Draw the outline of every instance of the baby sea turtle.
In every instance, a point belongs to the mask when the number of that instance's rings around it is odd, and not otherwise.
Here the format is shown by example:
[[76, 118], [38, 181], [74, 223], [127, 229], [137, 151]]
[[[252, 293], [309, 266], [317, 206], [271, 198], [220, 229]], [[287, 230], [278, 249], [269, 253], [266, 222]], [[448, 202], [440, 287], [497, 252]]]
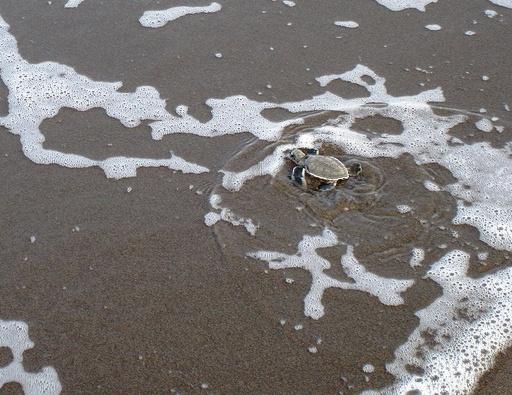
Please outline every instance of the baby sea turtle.
[[298, 165], [292, 169], [291, 178], [301, 186], [306, 187], [306, 173], [322, 182], [318, 188], [319, 190], [326, 191], [332, 190], [336, 185], [338, 181], [347, 179], [351, 176], [357, 176], [362, 170], [361, 164], [356, 162], [351, 165], [348, 169], [343, 163], [334, 157], [330, 156], [320, 155], [318, 149], [307, 149], [305, 154], [301, 149], [294, 149], [289, 153], [289, 158]]

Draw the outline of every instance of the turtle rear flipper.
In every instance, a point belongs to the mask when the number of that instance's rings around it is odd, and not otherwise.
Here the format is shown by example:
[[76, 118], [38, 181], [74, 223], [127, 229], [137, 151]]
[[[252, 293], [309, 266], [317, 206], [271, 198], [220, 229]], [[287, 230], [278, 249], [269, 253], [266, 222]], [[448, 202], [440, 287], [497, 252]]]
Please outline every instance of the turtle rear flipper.
[[333, 190], [336, 186], [336, 182], [332, 183], [322, 183], [318, 188], [318, 190], [326, 192], [329, 191]]
[[349, 175], [351, 176], [355, 176], [359, 175], [362, 171], [362, 167], [360, 163], [358, 162], [356, 162], [349, 166]]
[[307, 186], [305, 175], [305, 168], [302, 166], [297, 166], [293, 168], [291, 176], [292, 180], [298, 184], [303, 187]]

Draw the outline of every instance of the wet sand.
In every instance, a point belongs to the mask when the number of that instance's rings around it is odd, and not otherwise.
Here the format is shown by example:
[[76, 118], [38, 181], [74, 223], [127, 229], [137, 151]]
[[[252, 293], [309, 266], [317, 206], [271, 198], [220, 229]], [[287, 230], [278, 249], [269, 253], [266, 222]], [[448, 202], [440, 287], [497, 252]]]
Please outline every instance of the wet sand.
[[[147, 124], [129, 130], [100, 110], [80, 112], [64, 108], [55, 118], [44, 121], [45, 147], [101, 158], [117, 155], [165, 157], [170, 150], [210, 168], [210, 173], [190, 176], [165, 169], [139, 169], [137, 178], [110, 180], [98, 169], [74, 169], [35, 165], [22, 154], [18, 137], [2, 129], [0, 136], [0, 203], [1, 319], [26, 321], [35, 347], [24, 354], [26, 371], [35, 371], [49, 364], [57, 370], [65, 394], [150, 393], [299, 393], [352, 394], [368, 388], [379, 388], [394, 381], [384, 366], [418, 323], [414, 312], [431, 303], [441, 291], [433, 281], [421, 279], [428, 267], [411, 269], [406, 251], [417, 244], [428, 246], [427, 261], [438, 259], [447, 251], [435, 247], [445, 243], [448, 249], [463, 248], [475, 257], [478, 250], [491, 250], [488, 266], [473, 264], [470, 270], [476, 275], [511, 261], [507, 253], [494, 251], [479, 240], [476, 228], [451, 224], [457, 204], [449, 194], [431, 193], [420, 187], [432, 174], [449, 184], [452, 175], [438, 166], [416, 166], [411, 158], [366, 160], [385, 176], [373, 201], [329, 222], [343, 231], [368, 270], [396, 278], [415, 278], [419, 283], [404, 294], [406, 305], [389, 308], [364, 292], [329, 290], [324, 298], [327, 314], [318, 322], [304, 317], [302, 302], [310, 282], [308, 273], [298, 270], [265, 272], [265, 264], [244, 257], [248, 250], [268, 249], [293, 253], [304, 232], [318, 232], [318, 221], [295, 208], [297, 204], [314, 205], [318, 201], [288, 188], [285, 168], [273, 181], [266, 177], [253, 180], [236, 197], [224, 192], [228, 205], [258, 219], [262, 230], [256, 239], [225, 223], [206, 228], [202, 218], [209, 211], [208, 194], [219, 189], [219, 168], [241, 166], [257, 154], [247, 134], [208, 139], [174, 134], [153, 142]], [[324, 74], [345, 72], [361, 62], [385, 77], [391, 94], [407, 95], [441, 85], [447, 99], [443, 106], [473, 111], [483, 108], [506, 119], [503, 103], [512, 101], [511, 61], [512, 12], [483, 1], [445, 1], [428, 7], [426, 14], [413, 10], [393, 13], [371, 1], [324, 0], [321, 5], [297, 1], [296, 8], [269, 1], [222, 1], [223, 12], [185, 17], [158, 29], [144, 29], [137, 21], [144, 11], [182, 5], [175, 1], [85, 1], [76, 9], [64, 9], [64, 1], [2, 0], [0, 12], [16, 37], [21, 54], [30, 62], [54, 61], [72, 66], [78, 72], [99, 81], [123, 81], [125, 92], [144, 84], [156, 87], [167, 101], [167, 110], [186, 103], [197, 118], [209, 119], [205, 99], [240, 94], [253, 99], [282, 102], [302, 99], [323, 92], [313, 79]], [[512, 393], [506, 374], [512, 367], [509, 358], [502, 357], [482, 381], [477, 394]], [[406, 219], [395, 212], [396, 205], [407, 198], [422, 208]], [[351, 86], [335, 82], [327, 88], [349, 98], [362, 94]], [[334, 20], [356, 20], [361, 27], [351, 30], [334, 26]], [[360, 367], [369, 362], [377, 367], [368, 384]], [[334, 263], [344, 252], [335, 247], [321, 252]], [[510, 128], [501, 135], [489, 134], [484, 137], [499, 146]], [[482, 12], [491, 7], [504, 15], [490, 20]], [[6, 87], [1, 92], [0, 113], [6, 114]], [[444, 26], [439, 33], [423, 29], [430, 22]], [[461, 234], [458, 243], [448, 236], [451, 228]], [[458, 137], [472, 139], [470, 124]], [[321, 337], [317, 355], [307, 351]], [[466, 30], [476, 30], [477, 36], [464, 36]], [[283, 281], [289, 276], [296, 280], [292, 286]], [[415, 67], [431, 70], [431, 74], [415, 71]], [[187, 5], [205, 5], [194, 0]], [[292, 328], [302, 322], [303, 330]], [[320, 205], [321, 218], [327, 215]]]

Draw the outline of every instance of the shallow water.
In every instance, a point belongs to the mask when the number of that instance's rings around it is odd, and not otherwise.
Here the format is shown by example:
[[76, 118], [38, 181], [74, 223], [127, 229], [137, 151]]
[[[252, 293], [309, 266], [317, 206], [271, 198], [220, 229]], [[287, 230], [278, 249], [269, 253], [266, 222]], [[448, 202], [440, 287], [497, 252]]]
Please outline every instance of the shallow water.
[[[440, 2], [422, 1], [407, 9], [407, 1], [324, 2], [218, 1], [220, 7], [198, 2], [108, 1], [52, 2], [3, 0], [0, 4], [0, 59], [4, 86], [0, 87], [1, 207], [0, 344], [12, 350], [0, 372], [1, 383], [13, 381], [13, 372], [29, 372], [15, 383], [6, 384], [2, 391], [35, 393], [46, 385], [50, 393], [358, 393], [375, 389], [379, 393], [432, 392], [491, 393], [509, 391], [510, 293], [511, 216], [509, 207], [512, 82], [509, 75], [512, 10], [485, 0]], [[348, 164], [358, 160], [364, 170], [329, 192], [298, 188], [289, 178], [293, 164], [285, 157], [289, 149], [314, 146]], [[168, 11], [168, 24], [146, 28], [139, 20], [145, 12], [179, 6], [194, 8]], [[358, 27], [337, 26], [335, 21], [355, 21]], [[441, 30], [424, 29], [436, 23]]]

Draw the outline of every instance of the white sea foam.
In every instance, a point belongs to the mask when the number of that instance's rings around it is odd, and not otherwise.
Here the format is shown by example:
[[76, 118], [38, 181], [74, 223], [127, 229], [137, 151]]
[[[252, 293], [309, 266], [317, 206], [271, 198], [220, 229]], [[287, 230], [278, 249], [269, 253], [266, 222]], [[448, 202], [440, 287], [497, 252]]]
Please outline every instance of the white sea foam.
[[[393, 97], [387, 93], [384, 79], [362, 64], [347, 73], [324, 76], [317, 79], [322, 87], [339, 79], [362, 86], [370, 93], [369, 97], [346, 99], [329, 92], [302, 101], [286, 103], [257, 102], [240, 95], [221, 99], [211, 99], [206, 102], [212, 109], [212, 120], [203, 123], [189, 115], [186, 105], [176, 108], [177, 117], [165, 110], [165, 102], [153, 87], [140, 87], [133, 93], [118, 93], [121, 83], [96, 82], [75, 72], [72, 68], [52, 62], [30, 64], [19, 55], [15, 39], [8, 33], [8, 25], [0, 18], [0, 65], [2, 77], [9, 90], [9, 114], [0, 120], [11, 132], [19, 136], [25, 156], [37, 163], [76, 167], [100, 166], [107, 176], [115, 178], [133, 176], [139, 166], [161, 166], [193, 172], [203, 172], [208, 170], [171, 154], [170, 160], [116, 157], [101, 161], [42, 148], [44, 137], [39, 129], [41, 122], [56, 115], [61, 108], [68, 107], [83, 111], [97, 107], [104, 108], [109, 116], [119, 120], [127, 127], [138, 126], [142, 120], [151, 120], [152, 136], [157, 139], [171, 133], [187, 133], [210, 137], [248, 131], [262, 140], [277, 140], [285, 127], [303, 122], [301, 117], [281, 122], [272, 122], [260, 115], [264, 109], [280, 108], [295, 112], [321, 110], [342, 111], [347, 114], [335, 125], [326, 126], [299, 135], [294, 143], [277, 146], [273, 154], [242, 172], [224, 172], [223, 185], [230, 190], [239, 190], [245, 181], [264, 174], [275, 175], [283, 166], [286, 150], [295, 147], [312, 147], [325, 142], [334, 143], [350, 154], [372, 158], [381, 156], [394, 158], [410, 153], [418, 165], [437, 163], [449, 170], [457, 181], [441, 188], [457, 199], [458, 208], [454, 223], [474, 225], [479, 231], [481, 239], [495, 248], [512, 250], [512, 181], [511, 144], [496, 149], [486, 142], [450, 145], [453, 140], [447, 131], [468, 119], [464, 115], [441, 116], [434, 113], [428, 102], [443, 102], [444, 98], [441, 88], [425, 91], [413, 96]], [[417, 313], [421, 323], [396, 353], [396, 359], [387, 369], [397, 377], [396, 389], [421, 388], [428, 392], [446, 389], [450, 392], [471, 390], [482, 373], [491, 366], [496, 353], [510, 345], [512, 269], [505, 269], [478, 279], [467, 277], [468, 255], [459, 251], [448, 254], [429, 271], [428, 277], [443, 286], [443, 295], [431, 305]], [[341, 281], [325, 274], [331, 263], [316, 253], [316, 249], [338, 245], [337, 235], [327, 229], [319, 236], [304, 236], [295, 255], [266, 251], [250, 253], [253, 258], [267, 261], [271, 269], [301, 268], [312, 273], [312, 286], [304, 302], [305, 315], [319, 319], [324, 313], [322, 298], [325, 289], [332, 288], [363, 291], [375, 296], [384, 304], [395, 305], [404, 303], [400, 294], [414, 284], [412, 280], [385, 279], [369, 272], [358, 262], [350, 245], [341, 260], [342, 269], [355, 282]], [[350, 129], [355, 121], [372, 115], [380, 115], [401, 121], [403, 132], [398, 135], [383, 135], [370, 139], [367, 135]], [[244, 227], [250, 234], [257, 229], [254, 223], [233, 213], [212, 196], [212, 212], [205, 216], [205, 222], [210, 225], [220, 220]], [[397, 9], [414, 8], [422, 10], [432, 1], [381, 1]], [[23, 328], [16, 333], [25, 333], [26, 340], [12, 343], [13, 354], [21, 356], [24, 344], [32, 344]], [[430, 329], [438, 342], [435, 347], [428, 348], [421, 334]], [[425, 371], [422, 382], [405, 368], [407, 364], [417, 365]], [[9, 339], [10, 325], [2, 322], [0, 340]], [[58, 377], [52, 368], [45, 368], [54, 383], [59, 392]], [[442, 191], [436, 183], [426, 181], [425, 186], [433, 192]], [[468, 312], [471, 319], [453, 319], [459, 312]], [[463, 358], [467, 358], [474, 367], [459, 369], [467, 364]], [[18, 369], [16, 377], [34, 377], [20, 374]], [[370, 84], [365, 76], [374, 80]]]
[[425, 258], [425, 253], [424, 249], [420, 248], [413, 248], [413, 249], [411, 253], [411, 257], [409, 263], [410, 266], [414, 268], [414, 267], [418, 267], [422, 265], [422, 263]]
[[227, 97], [223, 99], [209, 99], [204, 103], [211, 108], [212, 119], [203, 123], [188, 114], [188, 107], [183, 105], [176, 109], [178, 117], [166, 112], [160, 119], [151, 123], [152, 137], [158, 140], [169, 134], [182, 133], [193, 134], [206, 137], [211, 137], [248, 132], [262, 140], [273, 141], [280, 137], [283, 129], [290, 125], [299, 124], [304, 122], [301, 117], [295, 119], [278, 122], [273, 122], [260, 115], [265, 109], [278, 108], [277, 104], [266, 102], [259, 102], [251, 100], [244, 96], [239, 95]]
[[398, 205], [396, 206], [398, 211], [402, 214], [404, 214], [410, 212], [412, 210], [410, 206], [408, 205], [402, 204], [404, 205]]
[[216, 194], [212, 194], [209, 201], [211, 206], [215, 211], [211, 211], [204, 216], [204, 222], [207, 226], [211, 226], [215, 225], [218, 221], [224, 221], [233, 225], [234, 226], [243, 226], [250, 235], [255, 236], [258, 226], [250, 219], [245, 218], [241, 217], [236, 214], [230, 209], [226, 207], [222, 207], [221, 204], [222, 200], [220, 196]]
[[441, 191], [441, 189], [438, 184], [430, 180], [425, 180], [423, 184], [426, 189], [430, 191], [437, 192]]
[[497, 16], [498, 14], [495, 10], [487, 9], [489, 10], [485, 10], [485, 15], [489, 17], [489, 18], [493, 18]]
[[481, 261], [486, 261], [489, 255], [489, 253], [487, 252], [479, 252], [477, 255], [478, 259]]
[[432, 3], [435, 3], [439, 0], [374, 0], [378, 3], [393, 11], [401, 11], [405, 9], [413, 8], [421, 11], [425, 11], [426, 6]]
[[478, 121], [475, 124], [478, 130], [485, 132], [491, 132], [494, 128], [494, 126], [490, 119], [484, 118], [483, 118]]
[[[270, 108], [280, 107], [293, 112], [327, 110], [348, 113], [335, 125], [324, 126], [298, 135], [295, 142], [277, 146], [272, 154], [245, 170], [238, 172], [224, 171], [223, 186], [232, 191], [239, 190], [245, 182], [258, 176], [278, 174], [286, 159], [286, 151], [295, 147], [313, 147], [325, 143], [336, 144], [348, 154], [371, 158], [380, 156], [396, 158], [405, 153], [412, 155], [418, 165], [436, 163], [448, 169], [457, 181], [441, 188], [433, 181], [425, 181], [425, 187], [432, 191], [448, 191], [458, 202], [457, 216], [452, 220], [456, 224], [469, 224], [477, 228], [483, 241], [495, 248], [512, 250], [512, 161], [510, 156], [511, 144], [501, 148], [495, 148], [485, 141], [471, 144], [452, 144], [455, 140], [448, 133], [451, 128], [464, 122], [469, 118], [461, 114], [446, 116], [436, 115], [428, 102], [443, 102], [444, 98], [441, 88], [425, 91], [413, 96], [393, 97], [387, 93], [384, 79], [365, 66], [359, 65], [351, 71], [337, 75], [330, 75], [317, 78], [322, 87], [337, 79], [360, 85], [370, 93], [369, 97], [346, 99], [329, 92], [303, 101], [260, 106]], [[350, 129], [356, 120], [375, 115], [380, 115], [400, 121], [403, 127], [403, 133], [368, 138], [364, 133]], [[251, 106], [251, 119], [259, 120]], [[364, 77], [370, 77], [374, 82], [368, 82]], [[254, 135], [260, 132], [249, 129]], [[379, 106], [372, 103], [384, 103]]]
[[[108, 176], [117, 178], [135, 175], [136, 168], [142, 166], [163, 166], [193, 172], [202, 172], [208, 169], [186, 162], [175, 155], [171, 159], [111, 158], [104, 161], [97, 161], [78, 155], [42, 149], [44, 137], [38, 129], [42, 120], [54, 116], [61, 107], [69, 107], [84, 110], [94, 107], [104, 107], [110, 116], [118, 119], [126, 126], [137, 126], [142, 119], [158, 119], [151, 124], [153, 137], [158, 139], [169, 133], [192, 133], [210, 137], [247, 131], [264, 140], [276, 140], [285, 126], [304, 122], [301, 118], [280, 122], [271, 122], [260, 114], [267, 108], [284, 108], [294, 112], [314, 110], [339, 110], [352, 112], [343, 125], [321, 128], [313, 133], [300, 136], [296, 143], [277, 147], [274, 154], [243, 172], [224, 171], [223, 185], [230, 190], [239, 190], [244, 182], [257, 176], [266, 174], [275, 175], [283, 164], [286, 150], [295, 146], [311, 146], [319, 140], [334, 142], [354, 154], [371, 157], [378, 156], [398, 157], [403, 151], [413, 154], [419, 164], [437, 162], [451, 170], [459, 179], [459, 183], [451, 186], [450, 191], [454, 196], [475, 203], [470, 208], [460, 204], [456, 223], [468, 223], [479, 228], [483, 240], [496, 247], [511, 249], [510, 233], [512, 212], [504, 198], [511, 193], [497, 195], [491, 186], [494, 182], [507, 191], [507, 186], [500, 174], [510, 174], [505, 170], [511, 166], [506, 149], [495, 149], [486, 143], [448, 147], [446, 131], [466, 119], [461, 116], [443, 117], [434, 115], [426, 101], [444, 101], [441, 89], [435, 89], [408, 97], [392, 97], [386, 93], [385, 80], [366, 67], [360, 65], [350, 72], [317, 78], [321, 85], [340, 79], [363, 86], [370, 92], [370, 98], [344, 99], [329, 92], [301, 102], [278, 104], [252, 101], [242, 96], [207, 100], [212, 109], [212, 119], [204, 124], [188, 115], [186, 106], [180, 106], [176, 109], [178, 117], [169, 114], [154, 87], [140, 87], [133, 93], [118, 93], [119, 83], [94, 82], [68, 67], [49, 62], [35, 65], [26, 62], [18, 55], [15, 40], [3, 28], [0, 32], [2, 74], [9, 88], [10, 114], [1, 120], [14, 134], [19, 134], [25, 156], [37, 163], [46, 164], [53, 163], [68, 167], [81, 167], [100, 166]], [[399, 120], [405, 127], [404, 134], [396, 136], [385, 136], [370, 141], [367, 137], [349, 129], [354, 119], [379, 114]], [[485, 212], [492, 213], [498, 208], [506, 217], [493, 215], [489, 218], [483, 217], [479, 208], [485, 195]], [[475, 151], [482, 162], [466, 162]], [[364, 106], [372, 102], [387, 102], [385, 107]], [[375, 79], [373, 86], [362, 80], [363, 74]], [[468, 193], [462, 185], [473, 186]], [[491, 163], [498, 163], [498, 167], [489, 168]], [[420, 134], [421, 129], [429, 132]], [[403, 149], [395, 144], [403, 144]]]
[[380, 302], [386, 305], [399, 305], [404, 303], [403, 298], [399, 295], [413, 285], [414, 280], [403, 280], [384, 278], [367, 271], [354, 255], [352, 246], [347, 246], [347, 252], [341, 259], [341, 265], [344, 271], [354, 282], [341, 281], [334, 278], [325, 273], [331, 266], [329, 261], [317, 254], [316, 249], [331, 247], [339, 245], [337, 237], [330, 229], [324, 229], [322, 234], [318, 236], [305, 235], [298, 245], [298, 252], [294, 255], [288, 255], [283, 253], [271, 251], [262, 251], [247, 253], [250, 257], [268, 262], [268, 268], [276, 269], [300, 268], [310, 272], [312, 279], [312, 283], [309, 291], [304, 300], [304, 315], [317, 320], [324, 315], [324, 307], [322, 303], [323, 293], [330, 288], [338, 288], [346, 290], [356, 290], [366, 292], [378, 298]]
[[285, 0], [281, 1], [284, 2], [282, 3], [290, 7], [293, 7], [297, 4], [293, 1], [289, 0]]
[[512, 9], [512, 0], [490, 0], [492, 3], [497, 5], [500, 6]]
[[8, 30], [10, 27], [7, 23], [0, 14], [0, 29]]
[[[387, 93], [384, 79], [365, 66], [359, 65], [347, 73], [319, 77], [318, 82], [324, 86], [337, 79], [363, 86], [370, 93], [369, 97], [346, 99], [329, 92], [302, 101], [279, 104], [253, 101], [243, 96], [233, 96], [222, 99], [211, 99], [206, 102], [212, 109], [212, 118], [205, 124], [188, 115], [186, 106], [176, 107], [177, 117], [166, 111], [164, 102], [154, 88], [146, 86], [137, 88], [133, 93], [118, 93], [121, 83], [96, 82], [75, 72], [72, 68], [50, 62], [30, 64], [19, 55], [15, 40], [8, 32], [6, 24], [0, 30], [0, 63], [3, 78], [9, 90], [9, 115], [0, 120], [12, 133], [19, 135], [24, 154], [35, 163], [56, 164], [67, 167], [101, 167], [107, 176], [117, 178], [134, 176], [139, 166], [163, 166], [192, 173], [207, 172], [206, 168], [186, 161], [175, 154], [168, 159], [154, 159], [115, 157], [100, 161], [73, 154], [43, 148], [44, 137], [39, 129], [41, 122], [56, 115], [61, 108], [68, 107], [83, 111], [96, 107], [104, 108], [109, 116], [118, 119], [127, 127], [138, 126], [143, 119], [155, 120], [150, 124], [153, 137], [158, 139], [169, 133], [187, 133], [210, 137], [226, 134], [249, 132], [263, 140], [277, 140], [286, 126], [303, 122], [301, 117], [280, 122], [271, 122], [260, 114], [264, 109], [283, 108], [293, 112], [322, 110], [343, 111], [349, 113], [338, 126], [327, 126], [299, 135], [295, 144], [279, 145], [271, 156], [241, 172], [224, 171], [223, 184], [227, 189], [238, 190], [246, 180], [265, 174], [275, 175], [284, 163], [286, 150], [296, 146], [309, 147], [325, 142], [337, 144], [351, 154], [369, 157], [386, 156], [395, 158], [404, 153], [412, 154], [418, 164], [438, 163], [450, 170], [459, 181], [444, 188], [459, 200], [459, 210], [454, 222], [473, 225], [480, 230], [482, 240], [495, 248], [512, 249], [512, 210], [509, 202], [512, 168], [508, 147], [498, 149], [485, 142], [465, 145], [449, 146], [448, 129], [466, 120], [462, 115], [436, 116], [427, 102], [445, 100], [440, 88], [422, 92], [414, 96], [393, 97]], [[349, 128], [355, 120], [377, 114], [400, 121], [405, 131], [399, 135], [385, 135], [372, 139]], [[363, 80], [364, 75], [374, 80], [373, 84]], [[383, 107], [370, 104], [376, 102], [386, 103]], [[472, 202], [471, 206], [464, 205], [463, 201]]]
[[[203, 123], [189, 115], [186, 105], [176, 108], [177, 116], [167, 112], [158, 92], [153, 87], [140, 87], [133, 93], [119, 93], [120, 83], [95, 82], [66, 66], [50, 62], [30, 64], [19, 55], [15, 40], [8, 32], [8, 25], [0, 18], [0, 66], [3, 79], [9, 90], [9, 115], [0, 120], [11, 132], [19, 136], [25, 156], [37, 163], [53, 163], [69, 167], [100, 166], [108, 177], [133, 176], [139, 166], [161, 166], [201, 173], [207, 168], [187, 162], [174, 154], [168, 159], [151, 159], [118, 157], [95, 161], [82, 156], [43, 149], [44, 137], [39, 129], [41, 122], [56, 115], [61, 108], [68, 107], [83, 111], [96, 107], [104, 108], [109, 116], [119, 120], [127, 127], [138, 126], [142, 120], [151, 120], [152, 135], [156, 140], [169, 133], [187, 133], [210, 137], [247, 131], [264, 140], [277, 140], [285, 127], [303, 122], [301, 117], [281, 122], [271, 122], [261, 115], [263, 109], [280, 108], [295, 112], [321, 110], [342, 111], [347, 114], [335, 125], [324, 126], [298, 136], [294, 143], [279, 145], [269, 157], [241, 172], [224, 171], [223, 184], [227, 189], [239, 190], [244, 182], [260, 175], [275, 175], [283, 166], [286, 150], [295, 147], [313, 147], [325, 142], [336, 144], [349, 154], [372, 158], [381, 156], [395, 158], [406, 153], [411, 154], [418, 165], [437, 163], [449, 170], [457, 181], [441, 188], [434, 182], [424, 182], [427, 188], [433, 192], [446, 191], [457, 200], [458, 208], [454, 223], [474, 225], [480, 232], [481, 239], [493, 247], [512, 250], [512, 181], [511, 144], [496, 149], [486, 142], [450, 145], [454, 141], [447, 131], [468, 119], [463, 115], [441, 116], [434, 113], [428, 102], [443, 102], [444, 98], [441, 88], [425, 91], [413, 96], [393, 97], [387, 93], [384, 79], [362, 64], [347, 73], [324, 76], [317, 79], [322, 87], [337, 79], [362, 86], [370, 93], [369, 97], [346, 99], [329, 92], [302, 101], [286, 103], [257, 102], [241, 96], [207, 100], [206, 104], [212, 109], [212, 120]], [[394, 388], [405, 389], [420, 385], [427, 390], [441, 388], [466, 390], [473, 387], [481, 373], [490, 367], [496, 352], [510, 345], [508, 324], [512, 310], [510, 305], [511, 271], [506, 269], [476, 280], [466, 276], [467, 256], [461, 252], [448, 253], [427, 275], [443, 287], [444, 294], [431, 305], [418, 313], [420, 325], [396, 354], [397, 360], [387, 368], [398, 378]], [[351, 245], [341, 260], [343, 270], [354, 282], [339, 281], [324, 273], [331, 263], [316, 253], [316, 249], [338, 245], [337, 237], [328, 229], [319, 236], [304, 236], [295, 255], [266, 251], [251, 253], [252, 257], [267, 261], [271, 269], [301, 268], [310, 272], [314, 281], [304, 303], [305, 315], [319, 319], [324, 313], [322, 294], [328, 288], [365, 291], [379, 298], [382, 303], [393, 305], [404, 303], [400, 294], [412, 285], [412, 280], [385, 279], [367, 271], [356, 259]], [[372, 115], [380, 115], [400, 121], [404, 131], [398, 135], [385, 135], [371, 138], [350, 128], [355, 121]], [[210, 225], [220, 220], [244, 227], [250, 234], [256, 228], [253, 222], [234, 214], [215, 198], [212, 204], [213, 211], [205, 216], [205, 222]], [[434, 336], [439, 336], [439, 345], [429, 350], [420, 334], [430, 328], [437, 330]], [[398, 9], [413, 8], [420, 9], [431, 2], [382, 1]], [[404, 367], [412, 362], [426, 371], [421, 384]], [[483, 350], [475, 345], [475, 333], [480, 336], [483, 330], [496, 335], [494, 341], [491, 336], [480, 337], [478, 341], [495, 342]], [[473, 320], [451, 320], [455, 313], [468, 310]], [[466, 356], [478, 369], [454, 371], [465, 364]], [[418, 348], [425, 350], [423, 360], [416, 352]], [[468, 346], [467, 356], [460, 350]]]
[[79, 6], [84, 0], [68, 0], [66, 4], [65, 3], [65, 8], [75, 8]]
[[[409, 337], [406, 342], [395, 351], [395, 360], [387, 366], [387, 370], [397, 378], [395, 384], [382, 390], [362, 392], [366, 395], [375, 394], [403, 394], [416, 391], [423, 394], [445, 393], [450, 394], [469, 394], [474, 390], [482, 374], [492, 367], [496, 355], [512, 345], [512, 267], [506, 268], [480, 278], [472, 278], [467, 275], [469, 264], [469, 255], [464, 252], [456, 250], [448, 253], [429, 270], [427, 277], [439, 284], [443, 290], [443, 294], [430, 305], [416, 313], [420, 321], [418, 326]], [[412, 373], [410, 367], [416, 367], [422, 374]]]
[[28, 333], [28, 327], [26, 323], [19, 321], [8, 321], [0, 320], [0, 347], [6, 347], [11, 350], [13, 359], [8, 365], [0, 368], [0, 388], [5, 384], [11, 382], [17, 382], [22, 386], [23, 390], [26, 395], [59, 395], [62, 389], [57, 373], [53, 367], [44, 367], [37, 373], [26, 372], [23, 363], [23, 353], [28, 350], [34, 347], [34, 343], [30, 339]]
[[140, 124], [142, 120], [163, 118], [166, 113], [165, 100], [161, 99], [158, 92], [151, 86], [138, 87], [134, 93], [117, 92], [123, 83], [97, 82], [77, 73], [70, 67], [52, 62], [33, 64], [26, 61], [19, 55], [16, 40], [9, 34], [7, 24], [3, 24], [0, 30], [0, 62], [1, 76], [9, 91], [9, 114], [0, 119], [0, 124], [9, 129], [12, 134], [19, 135], [24, 155], [37, 164], [54, 164], [71, 168], [83, 168], [97, 166], [103, 169], [107, 177], [115, 178], [134, 177], [139, 167], [164, 167], [188, 173], [200, 173], [209, 171], [204, 167], [190, 162], [170, 152], [169, 158], [161, 159], [126, 157], [113, 157], [102, 160], [94, 160], [81, 155], [61, 152], [43, 148], [45, 137], [39, 129], [42, 122], [57, 115], [58, 111], [65, 107], [83, 111], [98, 107], [103, 108], [110, 117], [117, 119], [126, 127], [134, 127]]
[[428, 30], [434, 31], [438, 31], [442, 29], [442, 27], [440, 25], [436, 24], [430, 24], [425, 26], [425, 28]]
[[353, 21], [335, 21], [334, 23], [336, 26], [348, 28], [355, 28], [359, 27], [359, 24], [357, 22]]
[[174, 7], [164, 10], [156, 10], [146, 11], [139, 19], [140, 24], [145, 27], [158, 28], [163, 26], [172, 21], [184, 16], [201, 13], [212, 13], [220, 11], [222, 7], [219, 3], [213, 2], [209, 5], [204, 7], [198, 6], [182, 6]]

